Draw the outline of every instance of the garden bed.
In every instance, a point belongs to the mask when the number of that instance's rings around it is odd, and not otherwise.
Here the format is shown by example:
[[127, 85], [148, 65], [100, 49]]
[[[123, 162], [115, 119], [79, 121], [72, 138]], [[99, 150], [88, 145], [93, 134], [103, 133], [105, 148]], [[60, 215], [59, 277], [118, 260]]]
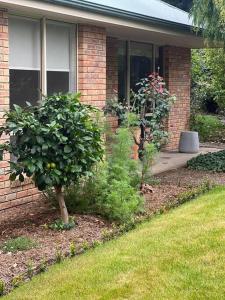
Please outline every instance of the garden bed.
[[[45, 263], [46, 265], [54, 263], [57, 259], [57, 253], [61, 253], [64, 257], [70, 254], [70, 247], [71, 243], [75, 243], [76, 249], [80, 253], [87, 245], [91, 246], [97, 241], [103, 240], [105, 233], [111, 229], [113, 225], [98, 216], [84, 215], [74, 215], [76, 222], [76, 227], [68, 231], [54, 231], [47, 228], [45, 224], [49, 224], [59, 217], [58, 212], [50, 207], [43, 201], [37, 205], [33, 204], [26, 205], [5, 212], [1, 212], [0, 225], [0, 245], [9, 239], [21, 236], [27, 237], [36, 242], [36, 247], [26, 251], [11, 252], [5, 253], [0, 249], [0, 278], [8, 283], [17, 276], [27, 272], [30, 264], [36, 270], [41, 264]], [[183, 168], [178, 170], [167, 172], [158, 176], [160, 183], [154, 186], [152, 193], [145, 194], [147, 214], [151, 214], [170, 204], [175, 202], [178, 196], [189, 189], [191, 185], [199, 185], [204, 181], [213, 178], [211, 173], [191, 171]], [[225, 184], [225, 174], [212, 174], [216, 183]], [[11, 288], [10, 283], [7, 288]]]

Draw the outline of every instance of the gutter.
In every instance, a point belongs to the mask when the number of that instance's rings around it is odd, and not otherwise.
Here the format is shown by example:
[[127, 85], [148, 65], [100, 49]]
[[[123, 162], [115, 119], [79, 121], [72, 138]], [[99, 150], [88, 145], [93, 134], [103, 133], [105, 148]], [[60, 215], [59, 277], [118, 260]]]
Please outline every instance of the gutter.
[[104, 14], [105, 15], [129, 20], [136, 21], [143, 24], [150, 25], [157, 25], [183, 32], [189, 33], [193, 33], [194, 31], [194, 27], [190, 25], [183, 24], [162, 19], [151, 17], [144, 15], [126, 11], [115, 8], [110, 7], [103, 5], [87, 2], [89, 1], [79, 0], [42, 0], [40, 1], [45, 2], [57, 5], [69, 7], [87, 11], [94, 13]]

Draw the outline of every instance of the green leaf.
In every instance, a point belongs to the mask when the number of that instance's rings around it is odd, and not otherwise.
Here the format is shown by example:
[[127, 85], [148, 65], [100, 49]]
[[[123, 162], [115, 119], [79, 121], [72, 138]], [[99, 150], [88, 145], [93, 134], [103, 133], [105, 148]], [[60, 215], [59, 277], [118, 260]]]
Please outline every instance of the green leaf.
[[0, 160], [2, 161], [3, 160], [3, 156], [4, 152], [3, 150], [0, 150]]
[[19, 176], [19, 180], [20, 182], [24, 182], [24, 178], [23, 174], [20, 174]]
[[42, 147], [43, 152], [44, 151], [48, 150], [48, 145], [47, 144], [43, 144]]
[[72, 152], [72, 148], [70, 146], [66, 145], [64, 148], [64, 153], [68, 154]]
[[14, 173], [10, 174], [10, 178], [9, 176], [10, 181], [15, 181], [17, 176], [16, 177], [16, 173]]
[[33, 174], [35, 171], [35, 165], [33, 164], [28, 164], [27, 169], [28, 167], [29, 172]]
[[13, 104], [13, 106], [15, 110], [18, 114], [21, 113], [22, 113], [22, 108], [19, 106], [15, 104]]
[[42, 145], [43, 143], [44, 145], [44, 139], [42, 137], [38, 136], [36, 137], [38, 144]]

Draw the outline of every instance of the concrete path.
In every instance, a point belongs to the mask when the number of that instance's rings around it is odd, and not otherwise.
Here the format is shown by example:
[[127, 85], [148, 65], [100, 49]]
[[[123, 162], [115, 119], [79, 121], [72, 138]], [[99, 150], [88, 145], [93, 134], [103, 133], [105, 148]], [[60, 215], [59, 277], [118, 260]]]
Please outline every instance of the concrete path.
[[199, 153], [195, 154], [190, 154], [175, 152], [162, 152], [160, 153], [158, 158], [156, 158], [156, 164], [152, 167], [152, 171], [153, 175], [155, 175], [168, 171], [180, 168], [186, 166], [187, 161], [194, 157], [198, 156], [200, 154], [205, 154], [211, 152], [216, 152], [222, 150], [222, 148], [201, 147]]

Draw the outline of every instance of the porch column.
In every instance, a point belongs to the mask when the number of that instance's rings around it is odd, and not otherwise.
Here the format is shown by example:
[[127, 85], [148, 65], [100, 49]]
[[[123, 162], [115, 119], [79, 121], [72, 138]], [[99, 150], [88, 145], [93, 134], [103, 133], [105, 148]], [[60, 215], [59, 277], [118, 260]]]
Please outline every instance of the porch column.
[[167, 127], [169, 132], [169, 142], [166, 147], [166, 150], [177, 150], [178, 148], [180, 136], [181, 131], [189, 130], [190, 110], [190, 100], [191, 78], [191, 50], [187, 48], [175, 47], [169, 46], [164, 47], [164, 53], [165, 79], [167, 83], [169, 90], [171, 94], [175, 94], [177, 98], [170, 112], [168, 119]]
[[107, 94], [107, 99], [111, 99], [118, 96], [118, 54], [117, 56], [118, 48], [118, 39], [116, 38], [111, 37], [107, 37], [106, 44], [106, 67], [107, 65], [106, 74]]
[[[106, 44], [106, 99], [109, 100], [116, 98], [117, 100], [118, 96], [118, 39], [116, 38], [111, 37], [107, 37]], [[109, 125], [113, 132], [114, 131], [118, 128], [118, 118], [114, 116], [108, 116], [107, 119]]]
[[106, 94], [106, 32], [105, 28], [98, 27], [90, 25], [78, 25], [78, 30], [78, 91], [82, 93], [82, 101], [95, 106], [101, 108], [105, 106]]
[[[0, 68], [0, 125], [3, 125], [5, 121], [4, 116], [5, 112], [9, 110], [9, 50], [8, 27], [8, 14], [6, 10], [0, 10]], [[0, 208], [2, 207], [2, 203], [14, 197], [16, 198], [16, 194], [12, 196], [11, 195], [7, 195], [10, 191], [10, 183], [8, 177], [5, 173], [6, 169], [9, 168], [8, 159], [9, 161], [9, 154], [4, 154], [4, 161], [0, 161]], [[0, 142], [1, 143], [8, 141], [8, 136], [2, 135]]]

